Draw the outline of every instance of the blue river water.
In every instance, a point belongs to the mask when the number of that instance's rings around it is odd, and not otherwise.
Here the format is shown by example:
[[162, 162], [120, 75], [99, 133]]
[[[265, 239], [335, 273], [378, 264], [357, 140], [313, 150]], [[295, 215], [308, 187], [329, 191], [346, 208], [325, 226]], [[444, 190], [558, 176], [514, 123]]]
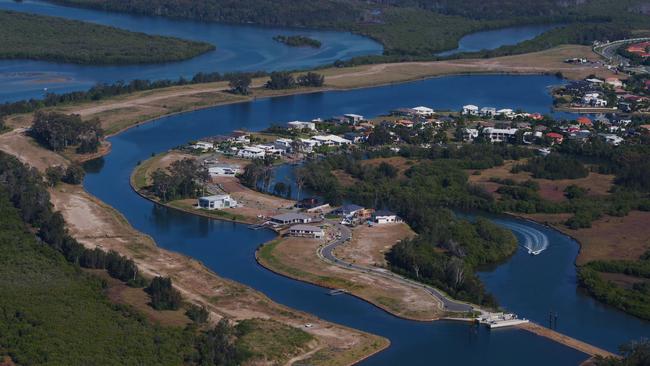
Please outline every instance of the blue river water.
[[534, 38], [550, 30], [562, 26], [558, 24], [542, 24], [538, 25], [531, 25], [510, 27], [487, 31], [476, 32], [465, 36], [459, 40], [459, 45], [457, 49], [442, 52], [437, 54], [437, 56], [449, 56], [460, 53], [469, 52], [476, 52], [486, 50], [493, 50], [503, 46], [514, 45]]
[[[66, 7], [44, 2], [28, 0], [20, 3], [10, 0], [0, 0], [0, 9], [34, 13], [85, 21], [139, 32], [207, 42], [216, 45], [215, 50], [186, 61], [160, 64], [116, 66], [89, 66], [25, 60], [0, 60], [0, 102], [43, 96], [45, 90], [58, 93], [87, 89], [99, 82], [112, 83], [120, 80], [145, 79], [154, 80], [188, 78], [199, 72], [258, 71], [287, 70], [311, 68], [362, 55], [381, 54], [384, 48], [378, 43], [368, 38], [345, 32], [319, 30], [239, 25], [172, 20], [158, 17], [149, 17]], [[306, 47], [290, 47], [272, 40], [273, 36], [280, 35], [305, 35], [323, 42], [320, 49]]]
[[[484, 75], [447, 77], [390, 86], [348, 91], [317, 93], [257, 100], [253, 102], [222, 106], [163, 118], [112, 137], [113, 150], [109, 155], [91, 164], [84, 184], [87, 190], [120, 211], [136, 229], [152, 236], [161, 247], [194, 257], [219, 274], [258, 289], [275, 301], [316, 315], [324, 319], [384, 336], [392, 340], [391, 348], [363, 362], [368, 365], [429, 365], [433, 363], [445, 365], [575, 365], [585, 358], [584, 354], [522, 330], [510, 329], [492, 331], [452, 322], [422, 323], [398, 319], [352, 296], [327, 296], [324, 289], [275, 275], [256, 264], [253, 254], [258, 245], [274, 237], [271, 232], [250, 230], [242, 225], [211, 220], [157, 206], [141, 198], [130, 189], [129, 176], [137, 162], [191, 140], [210, 135], [224, 134], [238, 128], [260, 130], [272, 123], [351, 113], [374, 116], [400, 106], [428, 105], [437, 109], [456, 109], [467, 103], [524, 109], [528, 111], [547, 112], [552, 104], [546, 88], [560, 80], [547, 76], [512, 76]], [[509, 218], [495, 218], [502, 226], [511, 227], [522, 241], [534, 235], [529, 230], [538, 230], [549, 239], [549, 247], [538, 256], [529, 256], [523, 248], [508, 262], [481, 275], [490, 291], [494, 292], [503, 306], [545, 325], [550, 310], [559, 312], [558, 329], [569, 335], [611, 350], [626, 341], [650, 335], [650, 324], [599, 304], [576, 289], [574, 261], [578, 244], [559, 233], [540, 226]]]

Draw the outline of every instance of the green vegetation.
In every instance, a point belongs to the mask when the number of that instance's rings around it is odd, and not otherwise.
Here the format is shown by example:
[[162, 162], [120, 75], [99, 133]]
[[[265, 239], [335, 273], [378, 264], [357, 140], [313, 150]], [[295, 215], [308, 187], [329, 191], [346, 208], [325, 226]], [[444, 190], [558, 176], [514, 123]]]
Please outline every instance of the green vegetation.
[[[650, 251], [648, 251], [636, 261], [624, 260], [593, 261], [584, 266], [579, 269], [579, 278], [580, 284], [599, 300], [643, 319], [650, 320]], [[601, 277], [601, 273], [610, 273], [623, 274], [633, 279], [634, 283], [625, 288], [617, 285]]]
[[558, 154], [552, 154], [545, 157], [535, 157], [530, 159], [526, 164], [520, 165], [515, 165], [512, 170], [513, 174], [522, 170], [527, 171], [532, 173], [533, 178], [538, 178], [555, 180], [564, 179], [576, 179], [586, 177], [589, 173], [588, 169], [579, 161], [572, 157], [565, 156]]
[[184, 198], [195, 197], [201, 193], [203, 186], [202, 182], [204, 183], [208, 181], [209, 175], [206, 168], [202, 166], [194, 159], [187, 158], [173, 162], [167, 170], [158, 169], [151, 174], [152, 184], [149, 190], [163, 202]]
[[182, 40], [178, 38], [148, 35], [143, 33], [136, 33], [110, 27], [53, 17], [30, 14], [20, 12], [0, 11], [0, 59], [31, 59], [82, 64], [128, 64], [165, 62], [185, 60], [214, 49], [211, 44]]
[[54, 112], [47, 113], [39, 112], [35, 115], [33, 124], [30, 130], [30, 135], [43, 146], [54, 151], [62, 151], [71, 146], [77, 146], [76, 153], [92, 153], [97, 152], [100, 142], [103, 137], [103, 130], [101, 129], [99, 120], [95, 119], [90, 121], [82, 121], [80, 115], [70, 115]]
[[[62, 4], [149, 15], [210, 21], [287, 26], [327, 28], [346, 30], [366, 35], [383, 43], [385, 52], [383, 56], [360, 57], [341, 64], [431, 59], [436, 52], [457, 48], [458, 41], [462, 36], [476, 31], [528, 24], [563, 23], [567, 25], [522, 45], [505, 47], [489, 54], [507, 54], [528, 52], [567, 43], [589, 44], [595, 39], [615, 39], [635, 29], [643, 29], [648, 19], [638, 11], [643, 0], [627, 0], [619, 1], [597, 0], [571, 3], [559, 0], [512, 2], [471, 0], [461, 2], [449, 0], [430, 2], [408, 0], [384, 1], [334, 0], [325, 1], [311, 0], [297, 2], [289, 0], [247, 0], [243, 1], [223, 0], [203, 0], [191, 2], [187, 0], [157, 0], [153, 2], [140, 0], [126, 2], [117, 0], [52, 0]], [[474, 53], [471, 57], [483, 57], [487, 53]]]
[[322, 44], [320, 41], [306, 36], [297, 35], [289, 36], [281, 35], [273, 36], [273, 40], [294, 47], [303, 47], [305, 46], [315, 48], [320, 48]]
[[621, 358], [615, 357], [610, 357], [604, 358], [601, 356], [596, 356], [593, 360], [594, 366], [644, 366], [650, 364], [650, 340], [646, 339], [642, 339], [638, 341], [632, 341], [619, 347]]
[[110, 304], [102, 291], [102, 284], [100, 280], [85, 274], [53, 248], [40, 244], [29, 231], [8, 199], [6, 192], [0, 189], [0, 250], [3, 254], [0, 258], [0, 292], [12, 296], [0, 296], [0, 311], [6, 316], [0, 317], [0, 355], [7, 354], [18, 364], [24, 365], [47, 364], [93, 364], [114, 365], [137, 364], [177, 365], [184, 364], [184, 359], [192, 355], [192, 333], [181, 329], [154, 326], [130, 308]]
[[[105, 269], [111, 277], [121, 280], [131, 286], [148, 287], [153, 306], [158, 309], [174, 309], [181, 306], [180, 294], [172, 288], [171, 280], [158, 277], [147, 283], [133, 261], [114, 252], [107, 253], [99, 249], [86, 249], [67, 233], [62, 214], [53, 211], [43, 179], [37, 171], [29, 168], [10, 155], [0, 152], [0, 252], [0, 293], [12, 296], [0, 296], [0, 348], [0, 357], [7, 355], [17, 364], [108, 365], [238, 365], [268, 354], [278, 356], [277, 363], [282, 363], [305, 348], [311, 337], [301, 330], [268, 320], [253, 320], [233, 326], [224, 318], [214, 327], [204, 331], [192, 325], [185, 328], [163, 327], [151, 324], [132, 308], [111, 304], [103, 292], [104, 282], [97, 277], [86, 274], [81, 268]], [[196, 324], [205, 323], [208, 316], [206, 309], [193, 306], [186, 311]], [[251, 339], [268, 338], [268, 342], [252, 345]], [[281, 333], [283, 338], [271, 337]]]

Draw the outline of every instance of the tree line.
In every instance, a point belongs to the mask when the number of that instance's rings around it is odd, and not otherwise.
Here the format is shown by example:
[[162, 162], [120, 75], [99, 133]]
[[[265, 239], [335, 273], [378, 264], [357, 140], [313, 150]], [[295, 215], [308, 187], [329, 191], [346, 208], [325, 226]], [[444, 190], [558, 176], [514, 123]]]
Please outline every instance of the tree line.
[[57, 152], [62, 151], [71, 146], [76, 146], [76, 152], [81, 154], [97, 152], [104, 134], [98, 119], [94, 119], [89, 121], [83, 121], [79, 115], [68, 115], [56, 112], [45, 112], [39, 111], [35, 115], [31, 129], [29, 131], [30, 136], [46, 148]]
[[186, 158], [175, 161], [166, 169], [158, 169], [151, 174], [151, 182], [150, 191], [157, 197], [164, 202], [185, 198], [193, 198], [202, 194], [204, 186], [209, 179], [209, 174], [206, 168], [199, 163], [195, 159]]

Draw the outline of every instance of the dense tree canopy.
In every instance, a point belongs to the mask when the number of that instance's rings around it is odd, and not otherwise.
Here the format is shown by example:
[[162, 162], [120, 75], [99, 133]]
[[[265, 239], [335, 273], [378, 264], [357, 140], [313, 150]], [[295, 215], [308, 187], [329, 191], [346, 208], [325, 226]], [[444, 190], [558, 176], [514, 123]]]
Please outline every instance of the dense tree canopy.
[[82, 153], [89, 153], [96, 152], [100, 145], [100, 141], [103, 136], [103, 131], [100, 126], [99, 120], [95, 119], [87, 122], [82, 121], [80, 115], [68, 115], [56, 112], [36, 112], [30, 133], [39, 143], [49, 149], [56, 151], [61, 151], [71, 146], [77, 146], [77, 152]]

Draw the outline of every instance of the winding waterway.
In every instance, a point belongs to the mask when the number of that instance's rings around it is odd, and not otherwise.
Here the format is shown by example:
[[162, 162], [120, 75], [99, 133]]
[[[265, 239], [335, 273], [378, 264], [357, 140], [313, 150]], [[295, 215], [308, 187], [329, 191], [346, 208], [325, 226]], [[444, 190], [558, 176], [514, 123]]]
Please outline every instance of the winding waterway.
[[487, 50], [493, 50], [505, 46], [514, 45], [534, 38], [552, 29], [560, 27], [562, 24], [540, 24], [536, 25], [531, 25], [511, 27], [472, 33], [465, 36], [460, 39], [458, 48], [451, 50], [438, 53], [437, 56], [450, 56], [456, 54], [467, 52], [475, 52]]
[[[453, 322], [422, 323], [398, 319], [352, 296], [327, 296], [324, 289], [278, 276], [257, 265], [254, 258], [255, 247], [275, 236], [271, 232], [250, 230], [242, 225], [211, 220], [157, 206], [135, 194], [129, 187], [129, 176], [138, 161], [145, 160], [154, 152], [160, 152], [200, 137], [227, 133], [238, 128], [258, 130], [276, 122], [352, 113], [374, 116], [396, 107], [426, 105], [439, 109], [456, 109], [467, 103], [524, 109], [531, 112], [548, 112], [552, 102], [546, 88], [559, 80], [549, 76], [514, 76], [484, 75], [439, 78], [397, 85], [348, 91], [317, 93], [257, 100], [252, 102], [222, 106], [164, 118], [130, 130], [111, 138], [112, 153], [91, 165], [85, 183], [86, 189], [121, 212], [136, 229], [152, 236], [161, 247], [196, 258], [220, 275], [243, 283], [261, 291], [277, 302], [314, 314], [324, 319], [384, 336], [392, 340], [391, 348], [363, 362], [369, 365], [485, 364], [490, 365], [575, 365], [586, 357], [582, 353], [519, 329], [504, 329], [492, 332]], [[576, 289], [574, 261], [578, 244], [559, 233], [534, 224], [507, 218], [494, 218], [503, 226], [515, 224], [543, 233], [549, 240], [549, 247], [538, 256], [531, 256], [522, 248], [509, 262], [481, 275], [490, 291], [494, 292], [502, 305], [544, 325], [550, 309], [559, 313], [558, 330], [613, 351], [619, 343], [650, 334], [650, 324], [599, 304]]]
[[[383, 47], [373, 40], [346, 32], [273, 27], [267, 27], [173, 20], [157, 17], [140, 16], [66, 7], [44, 2], [30, 0], [18, 3], [13, 0], [0, 0], [0, 9], [19, 11], [67, 18], [101, 24], [144, 33], [172, 36], [211, 43], [217, 46], [215, 50], [186, 61], [160, 64], [116, 66], [90, 66], [26, 60], [0, 60], [0, 102], [43, 96], [45, 90], [58, 93], [87, 89], [99, 82], [112, 83], [120, 80], [145, 79], [152, 80], [188, 78], [199, 72], [258, 71], [287, 70], [311, 68], [362, 55], [381, 54]], [[305, 35], [322, 42], [322, 47], [317, 49], [309, 47], [291, 47], [272, 40], [275, 35]]]

